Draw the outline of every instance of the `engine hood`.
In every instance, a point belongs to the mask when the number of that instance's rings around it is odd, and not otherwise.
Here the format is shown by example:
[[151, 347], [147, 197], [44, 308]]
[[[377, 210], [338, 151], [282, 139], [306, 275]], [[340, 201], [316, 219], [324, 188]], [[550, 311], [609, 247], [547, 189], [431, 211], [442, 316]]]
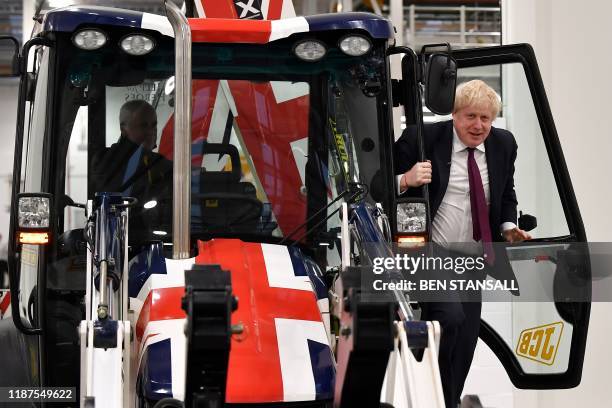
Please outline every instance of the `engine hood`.
[[259, 403], [289, 401], [308, 401], [332, 398], [335, 371], [333, 359], [321, 313], [321, 304], [327, 302], [324, 289], [313, 268], [313, 263], [296, 248], [279, 245], [245, 242], [235, 239], [216, 239], [198, 243], [198, 255], [193, 259], [176, 261], [161, 258], [160, 246], [153, 246], [130, 263], [130, 292], [136, 323], [136, 339], [139, 363], [137, 389], [148, 398], [159, 399], [164, 397], [183, 398], [185, 383], [185, 337], [183, 331], [186, 316], [181, 307], [181, 299], [184, 294], [184, 271], [194, 264], [217, 264], [230, 273], [234, 295], [238, 298], [238, 309], [232, 314], [232, 324], [241, 323], [244, 327], [243, 333], [232, 337], [226, 399], [229, 403]]

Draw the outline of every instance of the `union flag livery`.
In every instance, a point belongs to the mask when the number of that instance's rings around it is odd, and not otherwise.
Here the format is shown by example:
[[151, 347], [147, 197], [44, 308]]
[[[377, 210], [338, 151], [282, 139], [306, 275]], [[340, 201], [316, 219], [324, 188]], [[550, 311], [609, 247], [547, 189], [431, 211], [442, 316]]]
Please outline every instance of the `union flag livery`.
[[305, 401], [331, 398], [333, 391], [334, 368], [332, 354], [322, 316], [329, 311], [324, 285], [311, 269], [311, 265], [298, 249], [279, 245], [251, 243], [233, 239], [216, 239], [198, 244], [198, 254], [195, 258], [178, 261], [162, 258], [159, 247], [153, 246], [134, 260], [130, 267], [130, 294], [136, 317], [136, 346], [139, 364], [137, 383], [146, 398], [155, 400], [167, 397], [183, 399], [185, 363], [185, 314], [181, 307], [181, 299], [184, 294], [184, 271], [194, 264], [217, 264], [231, 272], [234, 293], [239, 299], [239, 308], [232, 316], [232, 322], [244, 324], [244, 332], [232, 339], [227, 388], [227, 402], [238, 403]]

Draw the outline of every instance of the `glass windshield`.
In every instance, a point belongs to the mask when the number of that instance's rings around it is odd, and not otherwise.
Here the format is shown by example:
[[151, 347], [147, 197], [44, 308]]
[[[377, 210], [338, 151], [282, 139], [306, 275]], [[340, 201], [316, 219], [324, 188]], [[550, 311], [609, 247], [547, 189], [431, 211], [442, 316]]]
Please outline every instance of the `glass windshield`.
[[[339, 205], [335, 200], [353, 184], [367, 183], [380, 167], [378, 96], [382, 97], [383, 59], [374, 52], [366, 57], [356, 58], [330, 52], [323, 63], [303, 63], [291, 53], [291, 43], [271, 45], [193, 45], [193, 97], [191, 159], [191, 236], [201, 239], [214, 236], [256, 237], [260, 239], [303, 241], [312, 239], [339, 223], [337, 217], [325, 220]], [[130, 210], [130, 240], [132, 244], [158, 240], [170, 243], [172, 239], [174, 106], [173, 43], [161, 41], [156, 50], [146, 57], [132, 57], [107, 50], [85, 52], [67, 44], [61, 88], [66, 96], [61, 103], [60, 134], [87, 140], [78, 147], [87, 157], [87, 182], [78, 186], [70, 182], [70, 194], [80, 197], [79, 188], [90, 200], [99, 191], [115, 192], [138, 199], [138, 204]], [[77, 216], [64, 219], [64, 231], [81, 227]], [[80, 106], [88, 118], [84, 121], [74, 121]], [[78, 133], [71, 128], [87, 121]], [[58, 151], [61, 163], [67, 152]], [[70, 155], [80, 154], [71, 147]]]

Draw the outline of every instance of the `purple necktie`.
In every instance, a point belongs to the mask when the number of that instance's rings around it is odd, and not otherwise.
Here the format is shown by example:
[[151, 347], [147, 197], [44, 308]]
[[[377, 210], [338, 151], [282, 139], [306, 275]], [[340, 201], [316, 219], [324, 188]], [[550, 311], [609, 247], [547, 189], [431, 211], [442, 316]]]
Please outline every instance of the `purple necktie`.
[[495, 258], [492, 243], [492, 237], [489, 223], [488, 208], [486, 202], [485, 194], [479, 169], [474, 156], [474, 148], [468, 148], [468, 173], [470, 193], [470, 197], [473, 231], [473, 240], [483, 242], [484, 254], [489, 265], [493, 265]]

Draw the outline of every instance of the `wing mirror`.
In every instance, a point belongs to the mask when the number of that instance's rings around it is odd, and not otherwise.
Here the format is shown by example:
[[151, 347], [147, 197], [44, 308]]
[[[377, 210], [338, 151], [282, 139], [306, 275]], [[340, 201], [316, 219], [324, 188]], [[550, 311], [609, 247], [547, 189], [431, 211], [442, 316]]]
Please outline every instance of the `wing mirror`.
[[450, 44], [433, 44], [422, 47], [422, 58], [424, 58], [426, 48], [430, 47], [447, 46], [447, 53], [434, 53], [428, 56], [426, 64], [425, 75], [425, 105], [434, 113], [440, 115], [446, 115], [451, 113], [454, 106], [455, 92], [457, 80], [457, 64], [451, 55]]

